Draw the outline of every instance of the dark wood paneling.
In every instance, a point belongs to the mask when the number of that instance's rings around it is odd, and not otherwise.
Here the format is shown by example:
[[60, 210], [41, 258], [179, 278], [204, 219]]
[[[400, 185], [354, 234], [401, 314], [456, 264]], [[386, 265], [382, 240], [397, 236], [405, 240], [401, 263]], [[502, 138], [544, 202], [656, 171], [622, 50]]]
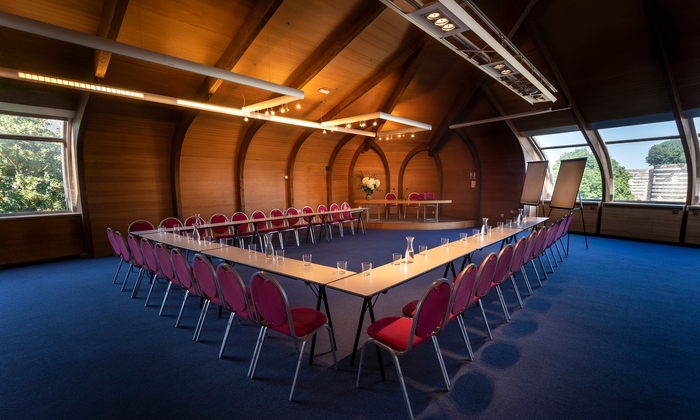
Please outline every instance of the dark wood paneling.
[[[585, 219], [585, 234], [596, 234], [600, 214], [601, 206], [599, 202], [585, 202], [583, 205], [583, 221], [582, 219], [582, 210], [576, 209], [572, 212], [574, 218], [571, 225], [570, 230], [573, 232], [584, 233], [583, 222]], [[549, 201], [546, 201], [544, 215], [549, 216], [551, 222], [561, 219], [565, 215], [569, 215], [569, 210], [555, 209], [550, 209], [549, 205]], [[538, 215], [542, 216], [541, 209], [540, 207]], [[534, 216], [534, 208], [531, 208], [532, 213]]]
[[687, 214], [687, 220], [685, 232], [684, 243], [694, 245], [700, 245], [700, 206], [693, 206], [689, 208]]
[[680, 241], [682, 220], [684, 215], [684, 206], [680, 205], [635, 205], [616, 203], [607, 203], [602, 206], [600, 234], [620, 237], [678, 243]]
[[[0, 218], [0, 229], [3, 233], [3, 239], [0, 243], [0, 266], [41, 261], [49, 259], [77, 256], [85, 253], [85, 244], [83, 240], [82, 217], [78, 214], [71, 214], [67, 215], [58, 215]], [[106, 238], [106, 230], [102, 234]]]
[[468, 148], [460, 138], [454, 133], [439, 152], [440, 161], [442, 165], [443, 175], [442, 199], [450, 199], [453, 203], [440, 206], [441, 215], [471, 220], [477, 218], [478, 212], [478, 189], [471, 187], [470, 173], [477, 171], [474, 159]]

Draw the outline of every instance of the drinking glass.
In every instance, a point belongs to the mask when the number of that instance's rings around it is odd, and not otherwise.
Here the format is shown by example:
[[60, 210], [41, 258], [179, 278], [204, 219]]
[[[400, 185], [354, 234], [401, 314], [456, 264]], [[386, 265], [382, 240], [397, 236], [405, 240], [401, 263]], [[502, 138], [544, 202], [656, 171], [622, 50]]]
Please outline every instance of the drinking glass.
[[312, 256], [312, 254], [303, 254], [302, 257], [303, 265], [309, 267], [311, 266]]
[[419, 254], [422, 256], [426, 256], [427, 254], [427, 246], [425, 245], [419, 245]]
[[392, 260], [394, 265], [398, 265], [401, 264], [402, 254], [398, 253], [393, 253], [392, 256]]
[[460, 240], [463, 241], [467, 240], [468, 236], [469, 235], [465, 232], [461, 232], [460, 235]]
[[253, 243], [252, 244], [248, 244], [248, 248], [249, 254], [255, 253], [256, 252], [257, 244]]
[[347, 261], [338, 261], [337, 264], [338, 274], [345, 274], [347, 269]]
[[480, 233], [481, 232], [480, 229], [472, 229], [472, 235], [474, 236], [478, 236]]
[[504, 222], [497, 222], [497, 227], [499, 230], [503, 230], [504, 224]]
[[362, 275], [364, 276], [368, 276], [371, 274], [372, 264], [371, 262], [363, 262], [361, 263], [362, 269]]
[[278, 260], [284, 260], [284, 250], [276, 250], [275, 252], [277, 261]]
[[441, 238], [441, 246], [446, 247], [450, 246], [449, 245], [449, 238]]

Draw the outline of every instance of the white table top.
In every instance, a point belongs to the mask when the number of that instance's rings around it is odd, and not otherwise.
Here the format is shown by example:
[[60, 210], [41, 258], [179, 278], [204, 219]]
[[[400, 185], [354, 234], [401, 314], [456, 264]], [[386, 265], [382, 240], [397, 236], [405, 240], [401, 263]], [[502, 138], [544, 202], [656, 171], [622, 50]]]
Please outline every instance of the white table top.
[[301, 280], [320, 285], [325, 285], [343, 278], [356, 274], [355, 272], [348, 270], [343, 274], [338, 273], [337, 268], [312, 263], [306, 267], [302, 261], [285, 257], [283, 260], [265, 258], [265, 254], [261, 252], [252, 252], [233, 246], [228, 246], [224, 245], [223, 247], [202, 251], [203, 254], [233, 262], [250, 267], [291, 278]]
[[216, 242], [202, 241], [196, 241], [186, 236], [178, 235], [169, 232], [163, 233], [159, 233], [157, 231], [150, 233], [139, 233], [139, 236], [146, 238], [153, 241], [160, 242], [165, 244], [183, 249], [199, 252], [212, 249], [220, 248], [225, 245]]

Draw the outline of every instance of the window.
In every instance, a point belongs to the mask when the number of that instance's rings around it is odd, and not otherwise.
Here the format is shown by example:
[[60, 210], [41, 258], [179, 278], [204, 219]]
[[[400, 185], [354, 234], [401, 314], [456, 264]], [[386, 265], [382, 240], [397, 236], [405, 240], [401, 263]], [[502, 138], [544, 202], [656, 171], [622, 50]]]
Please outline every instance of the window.
[[70, 125], [68, 120], [49, 117], [45, 118], [18, 114], [0, 113], [0, 215], [24, 213], [51, 212], [71, 210], [69, 171], [69, 147], [68, 134]]
[[617, 200], [669, 202], [686, 202], [688, 180], [685, 156], [675, 122], [664, 122], [598, 130], [607, 147], [613, 164], [613, 173], [615, 188], [613, 199]]
[[600, 171], [597, 161], [592, 153], [580, 131], [534, 136], [531, 137], [538, 145], [540, 149], [545, 155], [549, 163], [549, 168], [555, 182], [561, 160], [571, 159], [584, 157], [588, 157], [581, 184], [580, 191], [582, 199], [595, 199], [600, 200], [602, 196], [602, 185]]

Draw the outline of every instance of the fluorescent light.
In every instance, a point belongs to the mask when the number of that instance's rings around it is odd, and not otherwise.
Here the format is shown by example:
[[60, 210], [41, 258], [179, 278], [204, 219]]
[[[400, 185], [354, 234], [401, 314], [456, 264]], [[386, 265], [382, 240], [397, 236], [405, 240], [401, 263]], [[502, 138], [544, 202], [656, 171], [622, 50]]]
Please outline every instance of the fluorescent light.
[[322, 127], [327, 127], [343, 125], [350, 123], [365, 121], [367, 120], [380, 119], [414, 127], [414, 129], [408, 131], [432, 130], [432, 125], [416, 121], [382, 112], [375, 112], [373, 113], [365, 114], [321, 122]]
[[323, 94], [328, 95], [330, 92], [330, 90], [326, 88], [319, 88], [319, 90], [318, 91]]
[[275, 107], [276, 106], [285, 104], [300, 99], [292, 96], [283, 96], [276, 98], [243, 107], [240, 109], [244, 112], [252, 112], [267, 108]]

